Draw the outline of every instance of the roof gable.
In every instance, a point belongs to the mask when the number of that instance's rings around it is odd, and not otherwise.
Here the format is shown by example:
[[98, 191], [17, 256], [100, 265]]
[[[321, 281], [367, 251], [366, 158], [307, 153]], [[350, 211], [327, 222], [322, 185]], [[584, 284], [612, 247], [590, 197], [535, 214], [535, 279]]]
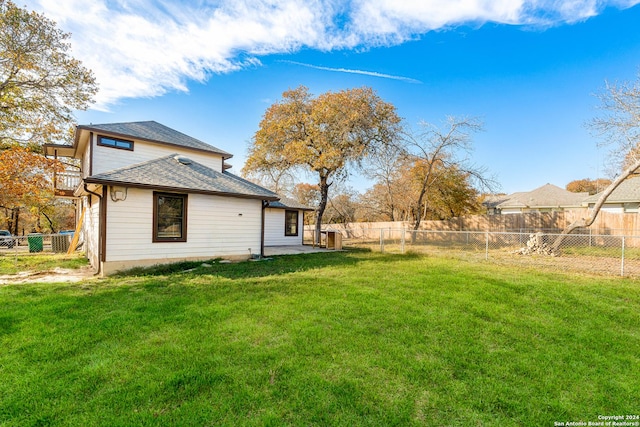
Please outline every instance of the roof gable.
[[254, 198], [265, 200], [276, 200], [280, 198], [273, 192], [225, 171], [221, 173], [194, 161], [178, 155], [174, 154], [168, 156], [84, 178], [87, 183], [119, 185], [173, 191], [183, 191], [189, 193], [198, 193], [222, 195], [235, 197]]
[[192, 137], [154, 121], [143, 121], [139, 122], [133, 122], [81, 125], [78, 128], [78, 134], [83, 130], [105, 133], [126, 138], [143, 140], [158, 143], [219, 154], [225, 159], [231, 158], [232, 154], [226, 152], [218, 148]]

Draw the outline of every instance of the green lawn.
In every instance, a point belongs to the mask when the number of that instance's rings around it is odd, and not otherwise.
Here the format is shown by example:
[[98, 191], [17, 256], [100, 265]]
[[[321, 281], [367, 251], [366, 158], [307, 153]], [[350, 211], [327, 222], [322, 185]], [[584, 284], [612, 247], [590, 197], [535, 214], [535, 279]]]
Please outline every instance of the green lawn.
[[0, 256], [0, 275], [5, 275], [14, 274], [24, 271], [45, 271], [57, 268], [74, 269], [88, 265], [87, 259], [80, 253], [75, 253], [70, 255], [62, 254], [22, 254], [16, 255], [13, 253], [8, 253]]
[[0, 286], [0, 426], [84, 425], [121, 426], [214, 425], [302, 425], [553, 426], [555, 422], [598, 421], [598, 416], [640, 413], [640, 282], [628, 279], [552, 274], [442, 258], [355, 251], [282, 257], [270, 261], [220, 264], [180, 274], [192, 265], [75, 284], [37, 284]]

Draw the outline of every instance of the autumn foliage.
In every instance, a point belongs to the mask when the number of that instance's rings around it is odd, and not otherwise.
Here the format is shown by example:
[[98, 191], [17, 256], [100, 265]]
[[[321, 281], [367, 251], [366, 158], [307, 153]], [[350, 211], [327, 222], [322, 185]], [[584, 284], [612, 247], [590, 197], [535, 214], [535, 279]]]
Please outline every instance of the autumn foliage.
[[316, 97], [312, 96], [306, 87], [301, 86], [296, 89], [283, 92], [283, 99], [267, 109], [254, 138], [243, 172], [245, 174], [278, 170], [297, 170], [316, 175], [320, 195], [316, 218], [317, 237], [327, 203], [330, 185], [348, 176], [349, 167], [360, 165], [365, 158], [377, 148], [394, 140], [399, 130], [400, 120], [393, 105], [385, 102], [370, 88], [365, 87], [325, 93]]
[[566, 190], [572, 192], [578, 193], [582, 192], [586, 192], [592, 195], [596, 194], [602, 191], [610, 185], [612, 181], [609, 179], [601, 178], [592, 180], [587, 178], [588, 179], [584, 179], [576, 180], [572, 181], [566, 185]]
[[5, 209], [5, 214], [8, 219], [8, 228], [17, 235], [17, 215], [20, 208], [27, 207], [42, 206], [50, 202], [54, 196], [53, 174], [65, 169], [59, 161], [50, 159], [21, 146], [15, 146], [0, 152], [0, 207]]
[[17, 7], [12, 1], [0, 0], [0, 146], [7, 146], [17, 143], [35, 147], [45, 143], [56, 142], [66, 137], [70, 127], [75, 124], [73, 110], [84, 110], [90, 105], [97, 90], [97, 86], [92, 72], [82, 66], [80, 62], [69, 55], [71, 48], [69, 41], [70, 35], [59, 30], [53, 21], [40, 14]]

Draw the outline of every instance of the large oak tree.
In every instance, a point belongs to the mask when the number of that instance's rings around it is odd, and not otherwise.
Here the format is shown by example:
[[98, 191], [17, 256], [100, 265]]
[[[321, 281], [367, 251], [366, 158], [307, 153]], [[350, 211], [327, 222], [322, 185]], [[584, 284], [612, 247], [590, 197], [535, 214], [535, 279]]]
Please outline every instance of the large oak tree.
[[612, 147], [611, 158], [618, 172], [612, 181], [601, 193], [593, 208], [587, 217], [579, 219], [566, 227], [556, 239], [552, 247], [554, 255], [558, 253], [565, 236], [580, 228], [592, 226], [605, 202], [618, 186], [628, 178], [640, 173], [640, 73], [635, 82], [625, 82], [617, 84], [606, 84], [605, 90], [598, 96], [601, 102], [600, 106], [602, 113], [591, 121], [588, 125], [595, 135], [601, 139], [603, 145], [608, 145]]
[[400, 120], [393, 105], [382, 100], [371, 88], [365, 87], [325, 93], [315, 97], [310, 94], [308, 88], [301, 86], [296, 89], [285, 91], [280, 100], [268, 108], [253, 139], [243, 173], [277, 170], [298, 170], [312, 173], [317, 177], [320, 197], [316, 215], [316, 240], [319, 240], [323, 215], [327, 205], [329, 189], [333, 183], [347, 177], [350, 167], [362, 165], [363, 160], [373, 151], [391, 142], [398, 136]]
[[60, 168], [60, 164], [49, 160], [40, 155], [42, 144], [69, 140], [75, 120], [72, 111], [86, 109], [93, 101], [97, 86], [92, 72], [82, 66], [79, 61], [70, 56], [69, 34], [58, 29], [53, 21], [40, 14], [17, 7], [12, 1], [0, 0], [0, 154], [2, 158], [0, 165], [0, 207], [4, 208], [8, 228], [17, 233], [20, 209], [27, 208], [44, 213], [43, 206], [49, 206], [54, 194], [51, 174]]
[[82, 66], [79, 61], [70, 56], [69, 34], [58, 29], [53, 21], [40, 14], [17, 7], [12, 1], [0, 0], [0, 147], [16, 144], [38, 146], [45, 143], [56, 142], [65, 138], [69, 129], [75, 122], [72, 111], [86, 109], [91, 103], [97, 91], [97, 86], [92, 72]]

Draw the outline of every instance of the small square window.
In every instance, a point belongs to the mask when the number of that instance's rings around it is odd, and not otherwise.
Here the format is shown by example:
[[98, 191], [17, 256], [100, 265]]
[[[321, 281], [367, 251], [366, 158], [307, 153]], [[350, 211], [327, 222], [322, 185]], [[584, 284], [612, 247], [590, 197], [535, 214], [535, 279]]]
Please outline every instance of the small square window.
[[153, 242], [187, 242], [187, 195], [162, 193], [154, 192], [153, 227]]
[[133, 141], [131, 141], [102, 136], [98, 136], [98, 145], [108, 147], [121, 149], [133, 151]]
[[298, 211], [286, 210], [285, 213], [285, 236], [298, 236]]

